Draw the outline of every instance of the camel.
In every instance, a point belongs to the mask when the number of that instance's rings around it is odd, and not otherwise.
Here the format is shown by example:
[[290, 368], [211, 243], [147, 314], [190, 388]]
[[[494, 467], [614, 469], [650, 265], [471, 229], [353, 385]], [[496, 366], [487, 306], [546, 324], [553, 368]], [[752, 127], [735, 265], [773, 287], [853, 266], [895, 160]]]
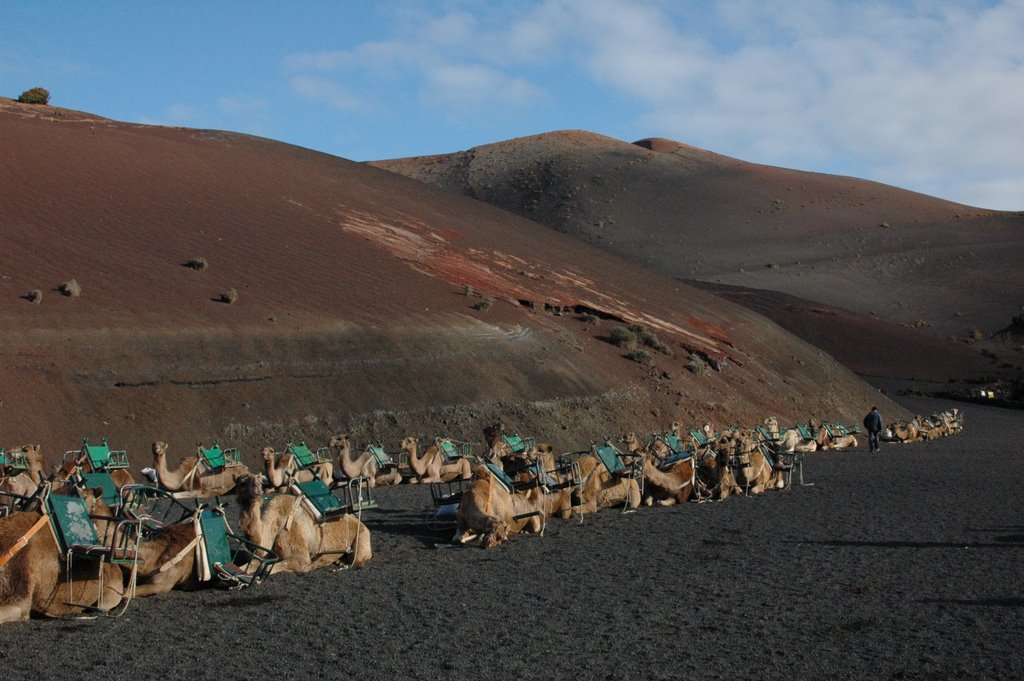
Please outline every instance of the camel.
[[946, 436], [950, 434], [944, 425], [937, 425], [933, 422], [927, 419], [919, 418], [918, 423], [921, 436], [925, 441], [935, 440]]
[[[67, 564], [50, 529], [43, 526], [30, 537], [24, 547], [0, 568], [0, 622], [27, 621], [32, 613], [50, 617], [60, 617], [80, 615], [90, 608], [105, 612], [117, 607], [124, 595], [124, 587], [120, 568], [105, 561], [99, 564], [94, 559], [78, 558], [72, 561], [70, 589], [68, 582]], [[39, 523], [46, 524], [45, 516], [37, 512], [19, 512], [0, 520], [0, 546], [5, 551], [9, 549]], [[104, 530], [97, 526], [97, 534], [102, 537]]]
[[405, 451], [408, 457], [409, 466], [413, 473], [410, 483], [417, 482], [438, 482], [452, 480], [458, 478], [469, 480], [472, 476], [472, 466], [467, 459], [461, 458], [451, 462], [445, 462], [443, 453], [436, 442], [427, 448], [422, 456], [418, 455], [419, 438], [408, 436], [401, 441], [401, 449]]
[[854, 434], [840, 435], [833, 435], [826, 426], [821, 426], [818, 431], [816, 441], [820, 449], [825, 451], [839, 449], [856, 448], [858, 445], [858, 441]]
[[889, 425], [888, 429], [892, 434], [893, 439], [900, 442], [906, 443], [915, 442], [924, 438], [921, 434], [915, 421], [911, 421], [905, 425], [898, 422], [894, 422]]
[[502, 436], [504, 432], [504, 427], [503, 423], [499, 421], [483, 429], [485, 443], [488, 449], [488, 460], [496, 465], [500, 467], [504, 467], [504, 460], [512, 455], [512, 450]]
[[643, 468], [645, 484], [644, 504], [649, 506], [656, 502], [663, 506], [686, 503], [694, 493], [695, 471], [693, 457], [682, 458], [667, 464], [663, 463], [673, 454], [667, 444], [662, 439], [655, 439], [651, 446], [645, 448], [636, 434], [632, 432], [625, 435], [622, 439], [628, 451], [632, 454], [643, 456]]
[[571, 493], [566, 490], [547, 492], [537, 486], [525, 492], [512, 492], [483, 466], [479, 466], [474, 473], [470, 487], [463, 494], [457, 514], [457, 528], [453, 542], [465, 544], [479, 537], [483, 548], [492, 548], [508, 540], [510, 535], [526, 531], [542, 534], [546, 518], [554, 515], [565, 519], [571, 516]]
[[204, 498], [227, 494], [234, 488], [236, 477], [250, 473], [242, 463], [236, 466], [225, 466], [219, 471], [208, 470], [199, 460], [198, 455], [183, 458], [174, 470], [168, 470], [166, 460], [167, 444], [158, 441], [153, 443], [154, 467], [160, 487], [173, 493], [180, 493], [184, 496]]
[[[141, 560], [136, 577], [136, 585], [134, 595], [142, 597], [165, 593], [177, 588], [185, 590], [194, 590], [202, 584], [197, 574], [195, 561], [196, 553], [194, 543], [196, 539], [196, 532], [193, 520], [189, 519], [184, 521], [164, 526], [154, 537], [139, 542], [138, 556]], [[131, 566], [123, 566], [126, 573], [130, 572]]]
[[580, 496], [580, 504], [577, 510], [582, 514], [594, 512], [601, 509], [623, 506], [629, 509], [636, 509], [641, 503], [640, 489], [637, 480], [632, 478], [619, 478], [611, 475], [595, 454], [589, 453], [579, 457], [578, 462], [581, 477]]
[[287, 572], [307, 572], [335, 565], [347, 556], [347, 566], [360, 566], [372, 557], [369, 529], [354, 515], [347, 514], [318, 523], [299, 496], [280, 494], [271, 495], [265, 502], [263, 489], [258, 475], [244, 474], [237, 479], [236, 493], [240, 508], [239, 527], [242, 534], [255, 544], [272, 550], [280, 559], [272, 568], [272, 573]]
[[754, 439], [746, 436], [740, 436], [738, 440], [738, 446], [736, 456], [737, 465], [735, 475], [737, 484], [748, 494], [759, 494], [768, 489], [783, 489], [785, 485], [785, 479], [783, 471], [775, 469], [768, 458]]
[[808, 453], [817, 451], [818, 444], [816, 440], [804, 438], [796, 428], [789, 428], [780, 435], [778, 442], [779, 450], [786, 453]]
[[695, 479], [699, 500], [715, 499], [723, 501], [733, 494], [742, 492], [742, 488], [737, 483], [733, 472], [729, 465], [729, 456], [728, 451], [717, 451], [710, 447], [695, 455], [696, 468]]
[[261, 453], [265, 466], [265, 470], [270, 489], [276, 492], [284, 492], [287, 488], [287, 473], [290, 466], [291, 455], [287, 454], [280, 456], [277, 455], [276, 450], [272, 447], [264, 447]]
[[332, 463], [320, 464], [306, 469], [298, 469], [296, 464], [294, 455], [290, 452], [279, 455], [273, 447], [265, 447], [261, 453], [261, 457], [264, 461], [265, 471], [270, 488], [279, 492], [285, 492], [291, 480], [304, 483], [319, 479], [329, 486], [334, 482], [334, 467]]
[[83, 456], [79, 460], [85, 459], [82, 462], [83, 471], [87, 473], [100, 472], [105, 472], [109, 473], [112, 481], [118, 490], [127, 485], [132, 485], [136, 483], [134, 477], [127, 468], [107, 468], [104, 470], [97, 470], [93, 468], [91, 459], [83, 453]]
[[371, 487], [393, 485], [401, 483], [401, 475], [396, 466], [390, 470], [384, 470], [379, 467], [376, 458], [369, 450], [365, 451], [357, 457], [352, 457], [350, 440], [343, 433], [332, 437], [328, 445], [333, 449], [338, 448], [338, 466], [348, 480], [360, 477], [365, 477], [369, 479]]
[[38, 444], [14, 448], [11, 452], [16, 451], [24, 452], [28, 465], [28, 469], [9, 476], [10, 471], [4, 471], [9, 474], [0, 479], [0, 492], [8, 492], [22, 496], [31, 496], [45, 479], [45, 461]]

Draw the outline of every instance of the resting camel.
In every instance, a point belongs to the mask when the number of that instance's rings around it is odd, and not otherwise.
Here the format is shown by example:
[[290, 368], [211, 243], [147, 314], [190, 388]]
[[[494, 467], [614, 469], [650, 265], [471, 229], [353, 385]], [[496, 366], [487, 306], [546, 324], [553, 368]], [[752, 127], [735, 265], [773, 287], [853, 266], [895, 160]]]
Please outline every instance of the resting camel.
[[28, 467], [27, 471], [21, 471], [14, 475], [9, 475], [10, 471], [4, 471], [5, 475], [0, 480], [0, 491], [9, 492], [23, 496], [29, 496], [35, 492], [39, 485], [45, 478], [45, 461], [39, 445], [24, 445], [11, 451], [20, 451], [25, 454]]
[[729, 467], [730, 447], [718, 449], [708, 447], [694, 455], [696, 466], [695, 480], [697, 488], [696, 492], [700, 500], [715, 499], [724, 500], [735, 493], [742, 493], [742, 488], [737, 484], [733, 470]]
[[905, 443], [915, 442], [924, 438], [921, 434], [915, 421], [911, 421], [905, 425], [898, 422], [894, 422], [889, 425], [888, 429], [892, 434], [893, 439]]
[[[194, 590], [202, 584], [197, 574], [195, 561], [196, 553], [195, 547], [196, 531], [192, 518], [180, 522], [164, 526], [155, 536], [139, 543], [138, 555], [141, 560], [136, 578], [135, 596], [147, 596], [166, 593], [173, 589]], [[131, 572], [131, 566], [122, 566], [126, 573]]]
[[631, 509], [635, 509], [640, 505], [641, 499], [639, 485], [636, 479], [613, 477], [597, 457], [592, 453], [580, 455], [578, 462], [581, 478], [580, 505], [577, 510], [583, 514], [602, 509], [624, 505]]
[[[61, 555], [53, 534], [48, 527], [41, 527], [28, 539], [27, 544], [0, 568], [0, 622], [27, 621], [32, 613], [49, 617], [63, 617], [83, 614], [87, 608], [70, 603], [81, 603], [106, 613], [122, 601], [124, 589], [120, 568], [105, 561], [100, 566], [94, 559], [75, 559], [72, 564], [71, 573], [72, 582], [69, 590], [65, 560]], [[39, 512], [20, 512], [0, 520], [0, 550], [5, 552], [30, 531], [43, 517]], [[105, 530], [97, 526], [97, 535], [102, 536]]]
[[927, 441], [941, 438], [952, 434], [951, 429], [938, 416], [934, 415], [930, 418], [925, 418], [919, 415], [916, 419], [922, 438]]
[[748, 494], [759, 494], [768, 489], [782, 489], [786, 486], [783, 471], [775, 469], [754, 438], [744, 435], [739, 435], [735, 457], [737, 465], [735, 473], [736, 483]]
[[242, 534], [251, 541], [276, 553], [280, 560], [273, 565], [272, 572], [307, 572], [338, 564], [345, 556], [349, 566], [360, 566], [372, 557], [369, 529], [354, 515], [347, 514], [318, 523], [299, 497], [285, 494], [273, 494], [264, 502], [264, 491], [258, 476], [246, 473], [237, 479], [236, 493], [240, 508], [239, 527]]
[[504, 467], [504, 460], [512, 455], [511, 447], [505, 441], [502, 437], [504, 430], [504, 426], [502, 422], [497, 422], [483, 429], [485, 443], [488, 449], [488, 460], [496, 465], [500, 467]]
[[436, 482], [452, 480], [458, 478], [469, 480], [472, 476], [472, 468], [470, 463], [467, 459], [461, 458], [451, 462], [445, 462], [444, 454], [436, 443], [429, 446], [424, 452], [422, 456], [418, 455], [419, 438], [408, 436], [401, 441], [401, 449], [406, 452], [413, 476], [408, 482]]
[[816, 440], [804, 438], [796, 428], [789, 428], [780, 435], [778, 445], [781, 451], [787, 453], [808, 453], [817, 451], [818, 445]]
[[173, 493], [181, 493], [185, 496], [205, 498], [229, 493], [235, 487], [235, 478], [249, 473], [248, 469], [243, 465], [224, 467], [218, 472], [206, 469], [199, 461], [198, 455], [182, 458], [175, 470], [168, 470], [166, 460], [167, 444], [158, 441], [153, 443], [154, 467], [160, 487]]
[[570, 517], [572, 512], [570, 491], [566, 490], [548, 492], [536, 487], [524, 492], [512, 492], [483, 466], [479, 466], [474, 473], [470, 487], [462, 496], [457, 515], [457, 528], [453, 542], [465, 544], [479, 537], [483, 548], [492, 548], [509, 539], [510, 535], [523, 532], [542, 533], [546, 518], [554, 515], [564, 519]]
[[650, 507], [656, 500], [659, 505], [666, 506], [686, 503], [694, 493], [695, 471], [693, 456], [667, 463], [663, 463], [673, 454], [664, 440], [656, 439], [648, 449], [644, 447], [635, 433], [631, 432], [622, 437], [627, 450], [631, 453], [643, 456], [643, 468], [645, 484], [645, 493], [644, 504]]
[[352, 457], [350, 441], [346, 435], [340, 434], [330, 439], [329, 446], [333, 449], [338, 448], [338, 466], [348, 480], [363, 476], [370, 480], [370, 486], [380, 486], [395, 485], [401, 483], [401, 475], [396, 467], [386, 471], [381, 469], [372, 453], [368, 450], [356, 457]]

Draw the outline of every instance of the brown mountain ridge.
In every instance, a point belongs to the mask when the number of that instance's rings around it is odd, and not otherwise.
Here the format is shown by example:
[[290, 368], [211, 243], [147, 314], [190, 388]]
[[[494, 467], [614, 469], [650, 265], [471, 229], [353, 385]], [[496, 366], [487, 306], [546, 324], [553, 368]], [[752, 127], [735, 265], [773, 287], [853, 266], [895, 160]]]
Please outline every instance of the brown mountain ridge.
[[[652, 430], [673, 421], [753, 422], [772, 412], [787, 420], [815, 417], [853, 420], [874, 400], [894, 416], [903, 413], [827, 355], [743, 308], [502, 210], [369, 166], [252, 136], [224, 132], [126, 124], [52, 107], [27, 106], [0, 99], [0, 133], [6, 144], [0, 163], [0, 232], [8, 265], [0, 279], [0, 443], [40, 442], [49, 456], [74, 447], [82, 436], [108, 436], [141, 466], [154, 439], [169, 442], [172, 457], [212, 438], [244, 447], [251, 463], [257, 447], [303, 437], [314, 443], [337, 431], [393, 444], [401, 434], [448, 434], [477, 441], [482, 427], [497, 418], [566, 449], [621, 429]], [[604, 341], [614, 326], [642, 323], [673, 351], [672, 357], [654, 351], [650, 366], [626, 359], [623, 350]], [[697, 375], [685, 368], [692, 356], [722, 369]], [[73, 278], [81, 294], [67, 297], [54, 289]], [[183, 265], [202, 257], [207, 266], [197, 270]], [[36, 305], [25, 296], [35, 289], [43, 295]]]
[[[870, 181], [752, 164], [658, 137], [630, 143], [583, 131], [560, 131], [505, 141], [450, 154], [373, 162], [378, 166], [491, 203], [661, 272], [699, 286], [758, 291], [756, 308], [816, 345], [827, 344], [838, 359], [875, 375], [921, 378], [923, 363], [938, 377], [975, 377], [999, 372], [998, 364], [1022, 362], [1019, 349], [995, 361], [966, 346], [967, 340], [986, 339], [1007, 326], [1024, 304], [1024, 215], [973, 208]], [[813, 313], [815, 304], [848, 312], [846, 323], [856, 325], [855, 336], [875, 339], [886, 368], [864, 367], [863, 352], [849, 342], [850, 353], [827, 338], [834, 336], [834, 318]], [[909, 341], [922, 336], [931, 351], [923, 361]], [[756, 297], [726, 294], [743, 305]], [[807, 301], [799, 315], [795, 301]], [[785, 308], [786, 314], [773, 314], [773, 307]]]

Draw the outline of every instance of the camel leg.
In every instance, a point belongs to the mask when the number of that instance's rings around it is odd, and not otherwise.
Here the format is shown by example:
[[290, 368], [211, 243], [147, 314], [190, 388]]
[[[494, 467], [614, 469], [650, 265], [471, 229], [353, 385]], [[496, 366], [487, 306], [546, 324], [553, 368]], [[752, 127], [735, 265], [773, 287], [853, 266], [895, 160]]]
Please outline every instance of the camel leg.
[[0, 623], [22, 621], [28, 621], [30, 617], [31, 605], [31, 599], [26, 597], [17, 602], [6, 605], [0, 606]]

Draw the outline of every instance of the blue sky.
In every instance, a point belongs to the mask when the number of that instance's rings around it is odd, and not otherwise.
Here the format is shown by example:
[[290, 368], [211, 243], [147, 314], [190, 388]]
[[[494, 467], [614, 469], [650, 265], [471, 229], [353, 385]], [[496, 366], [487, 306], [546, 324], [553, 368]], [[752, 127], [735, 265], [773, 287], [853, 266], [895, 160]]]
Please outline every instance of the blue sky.
[[549, 0], [329, 2], [68, 2], [0, 0], [0, 95], [14, 97], [36, 84], [51, 90], [51, 103], [126, 121], [234, 130], [262, 135], [357, 160], [448, 152], [519, 136], [566, 128], [586, 129], [628, 141], [659, 135], [750, 161], [871, 179], [979, 206], [1024, 210], [1024, 0], [887, 1], [793, 0], [676, 1], [662, 0]]

